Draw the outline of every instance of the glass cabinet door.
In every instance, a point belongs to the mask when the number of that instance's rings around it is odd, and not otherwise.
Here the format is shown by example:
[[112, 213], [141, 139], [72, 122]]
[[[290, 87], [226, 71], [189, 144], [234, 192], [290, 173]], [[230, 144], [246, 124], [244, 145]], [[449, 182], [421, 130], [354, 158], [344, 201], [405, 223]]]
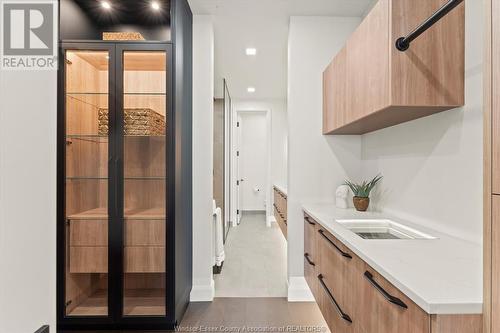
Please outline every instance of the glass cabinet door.
[[108, 316], [108, 150], [109, 142], [108, 125], [108, 95], [109, 55], [107, 51], [92, 51], [66, 50], [65, 57], [65, 222], [65, 316]]
[[123, 138], [123, 172], [124, 178], [123, 217], [124, 229], [123, 250], [124, 266], [123, 279], [123, 316], [166, 316], [165, 308], [166, 216], [166, 115], [166, 82], [167, 72], [166, 51], [124, 51], [122, 55], [123, 67], [123, 108], [122, 112]]

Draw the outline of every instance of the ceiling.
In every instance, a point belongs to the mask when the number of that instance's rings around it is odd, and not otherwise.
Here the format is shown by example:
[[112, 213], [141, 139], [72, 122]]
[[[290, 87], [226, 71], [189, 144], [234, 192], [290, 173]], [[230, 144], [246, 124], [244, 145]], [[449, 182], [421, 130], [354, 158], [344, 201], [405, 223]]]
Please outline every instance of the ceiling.
[[[226, 78], [232, 98], [240, 99], [285, 99], [287, 88], [287, 47], [289, 16], [363, 16], [369, 7], [373, 0], [188, 0], [194, 14], [208, 14], [214, 16], [215, 47], [215, 92], [217, 97], [222, 97], [222, 78]], [[248, 47], [255, 47], [257, 51], [257, 56], [247, 56], [244, 49]], [[252, 94], [247, 92], [249, 86], [255, 87], [256, 91]]]

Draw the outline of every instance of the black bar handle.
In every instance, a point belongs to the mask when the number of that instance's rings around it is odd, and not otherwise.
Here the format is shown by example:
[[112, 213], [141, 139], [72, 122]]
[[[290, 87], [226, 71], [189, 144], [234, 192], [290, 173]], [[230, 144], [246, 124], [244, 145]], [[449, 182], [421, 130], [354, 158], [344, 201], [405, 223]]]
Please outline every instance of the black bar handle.
[[309, 217], [305, 216], [307, 217], [304, 218], [306, 222], [307, 222], [311, 225], [316, 225], [316, 223], [312, 222]]
[[402, 300], [396, 297], [391, 295], [386, 291], [374, 280], [373, 276], [370, 272], [366, 271], [364, 275], [368, 280], [373, 287], [382, 294], [385, 299], [392, 303], [405, 309], [409, 308], [408, 307]]
[[307, 252], [306, 254], [305, 252], [304, 257], [308, 263], [312, 266], [315, 266], [315, 264], [312, 260], [311, 262], [310, 256]]
[[328, 295], [331, 301], [334, 305], [338, 313], [342, 319], [350, 323], [352, 323], [352, 318], [351, 320], [350, 316], [343, 312], [341, 308], [328, 288], [325, 283], [324, 283], [322, 274], [319, 274], [317, 277], [320, 283], [325, 291]]
[[406, 36], [398, 38], [396, 41], [396, 47], [399, 51], [404, 52], [410, 47], [410, 43], [431, 27], [438, 21], [446, 15], [456, 7], [464, 1], [462, 0], [450, 0], [440, 8], [430, 17]]
[[318, 231], [324, 239], [325, 238], [343, 257], [350, 259], [352, 259], [352, 256], [348, 253], [343, 251], [331, 240], [325, 235], [323, 230], [318, 230]]

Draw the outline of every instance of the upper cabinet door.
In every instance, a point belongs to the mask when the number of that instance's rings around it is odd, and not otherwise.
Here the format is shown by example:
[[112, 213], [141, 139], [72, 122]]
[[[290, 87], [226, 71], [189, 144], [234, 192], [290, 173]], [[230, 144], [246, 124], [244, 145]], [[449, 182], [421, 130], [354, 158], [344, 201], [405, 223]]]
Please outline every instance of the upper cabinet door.
[[324, 72], [323, 83], [323, 134], [362, 134], [464, 105], [464, 36], [465, 6], [461, 4], [413, 42], [407, 51], [401, 52], [396, 49], [395, 42], [398, 38], [407, 34], [431, 15], [444, 4], [445, 0], [379, 0]]

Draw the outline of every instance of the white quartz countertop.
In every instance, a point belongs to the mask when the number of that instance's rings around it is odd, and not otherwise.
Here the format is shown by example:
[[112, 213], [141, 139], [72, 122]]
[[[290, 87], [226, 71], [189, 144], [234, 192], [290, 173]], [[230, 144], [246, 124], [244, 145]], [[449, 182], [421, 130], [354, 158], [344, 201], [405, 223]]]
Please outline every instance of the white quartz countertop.
[[274, 184], [273, 186], [275, 187], [284, 194], [287, 195], [287, 191], [286, 187], [282, 186], [283, 185]]
[[[430, 314], [478, 314], [482, 312], [482, 245], [457, 238], [386, 214], [369, 212], [363, 213], [350, 209], [338, 209], [332, 204], [303, 204], [303, 210], [374, 269], [400, 290], [425, 311]], [[339, 224], [336, 220], [351, 218], [388, 218], [401, 224], [406, 225], [438, 238], [434, 239], [390, 240], [374, 240], [364, 239]]]

